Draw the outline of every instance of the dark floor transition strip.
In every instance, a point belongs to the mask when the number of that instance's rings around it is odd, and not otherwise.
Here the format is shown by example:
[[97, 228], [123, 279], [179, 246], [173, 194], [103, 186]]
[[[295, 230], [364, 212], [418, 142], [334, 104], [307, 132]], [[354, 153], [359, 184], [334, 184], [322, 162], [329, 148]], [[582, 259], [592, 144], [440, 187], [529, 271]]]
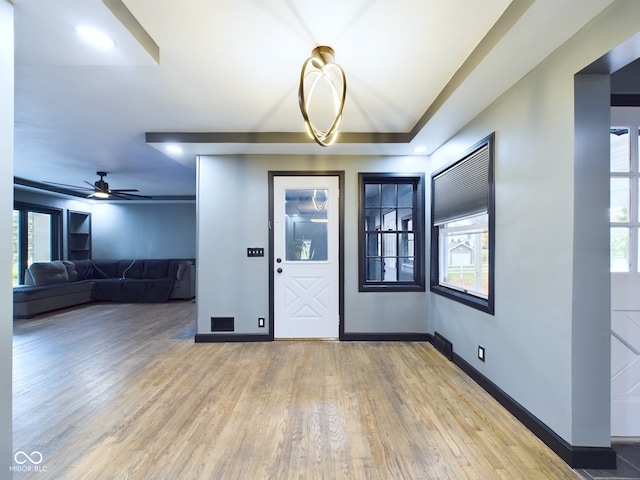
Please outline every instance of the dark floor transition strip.
[[612, 445], [617, 455], [617, 470], [581, 469], [576, 470], [581, 476], [587, 480], [613, 480], [617, 479], [632, 480], [640, 480], [640, 443], [634, 444], [624, 444], [621, 443]]

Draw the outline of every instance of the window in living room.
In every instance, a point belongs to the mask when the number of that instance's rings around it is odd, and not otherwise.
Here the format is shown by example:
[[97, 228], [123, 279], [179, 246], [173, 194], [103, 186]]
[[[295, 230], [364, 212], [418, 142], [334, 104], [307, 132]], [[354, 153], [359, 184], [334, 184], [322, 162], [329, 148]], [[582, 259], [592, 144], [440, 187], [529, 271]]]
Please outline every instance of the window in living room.
[[19, 203], [15, 203], [13, 213], [13, 285], [18, 285], [24, 282], [24, 272], [30, 263], [61, 259], [61, 210]]
[[380, 173], [370, 174], [360, 173], [359, 283], [360, 291], [381, 291], [385, 290], [404, 291], [424, 291], [425, 286], [424, 271], [424, 174], [398, 174]]
[[432, 220], [431, 249], [431, 291], [486, 312], [493, 314], [494, 296], [493, 285], [494, 253], [493, 138], [493, 134], [481, 141], [469, 150], [461, 159], [432, 175], [431, 185], [432, 189], [431, 216]]

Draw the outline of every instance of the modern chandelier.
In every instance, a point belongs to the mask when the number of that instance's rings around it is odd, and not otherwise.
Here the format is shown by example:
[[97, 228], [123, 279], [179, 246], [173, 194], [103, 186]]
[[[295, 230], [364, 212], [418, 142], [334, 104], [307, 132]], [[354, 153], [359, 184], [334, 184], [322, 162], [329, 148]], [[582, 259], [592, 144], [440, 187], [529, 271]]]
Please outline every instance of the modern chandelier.
[[[346, 96], [346, 78], [343, 70], [334, 60], [334, 50], [327, 46], [319, 46], [314, 48], [311, 55], [304, 63], [301, 71], [298, 98], [307, 133], [321, 146], [328, 146], [335, 142], [339, 132]], [[313, 111], [320, 111], [325, 112], [329, 111], [326, 130], [317, 126], [311, 118], [318, 120]], [[325, 91], [328, 87], [330, 101], [320, 104], [317, 98], [314, 103], [314, 94], [319, 86]]]

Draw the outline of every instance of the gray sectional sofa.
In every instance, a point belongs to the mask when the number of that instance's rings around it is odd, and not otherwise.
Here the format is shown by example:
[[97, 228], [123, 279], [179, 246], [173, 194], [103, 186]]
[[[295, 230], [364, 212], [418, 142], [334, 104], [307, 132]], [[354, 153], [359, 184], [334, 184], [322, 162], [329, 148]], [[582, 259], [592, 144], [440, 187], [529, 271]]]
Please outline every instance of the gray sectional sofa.
[[31, 264], [25, 273], [25, 285], [13, 287], [14, 318], [30, 318], [38, 314], [94, 301], [139, 302], [162, 302], [174, 299], [190, 299], [195, 297], [195, 261], [191, 259], [151, 259], [137, 260], [86, 260], [39, 262]]

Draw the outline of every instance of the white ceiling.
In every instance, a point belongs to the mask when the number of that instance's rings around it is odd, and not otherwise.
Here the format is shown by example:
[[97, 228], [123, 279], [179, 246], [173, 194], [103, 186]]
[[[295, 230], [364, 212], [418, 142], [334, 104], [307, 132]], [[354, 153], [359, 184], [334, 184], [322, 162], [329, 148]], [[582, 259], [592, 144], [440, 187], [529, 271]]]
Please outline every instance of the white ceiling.
[[[614, 0], [267, 0], [15, 0], [15, 117], [15, 176], [35, 182], [49, 181], [75, 185], [96, 181], [95, 171], [107, 171], [111, 188], [136, 188], [146, 196], [187, 196], [195, 194], [195, 155], [208, 153], [349, 154], [407, 155], [419, 144], [433, 151]], [[324, 148], [306, 139], [282, 140], [304, 130], [296, 95], [301, 66], [316, 45], [331, 45], [347, 77], [348, 89], [341, 139], [345, 142]], [[111, 35], [118, 45], [113, 50], [99, 51], [81, 42], [73, 28], [80, 23], [95, 25]], [[166, 154], [166, 140], [187, 138], [184, 133], [213, 133], [197, 143], [183, 143], [183, 154]], [[147, 144], [145, 133], [155, 133]]]

